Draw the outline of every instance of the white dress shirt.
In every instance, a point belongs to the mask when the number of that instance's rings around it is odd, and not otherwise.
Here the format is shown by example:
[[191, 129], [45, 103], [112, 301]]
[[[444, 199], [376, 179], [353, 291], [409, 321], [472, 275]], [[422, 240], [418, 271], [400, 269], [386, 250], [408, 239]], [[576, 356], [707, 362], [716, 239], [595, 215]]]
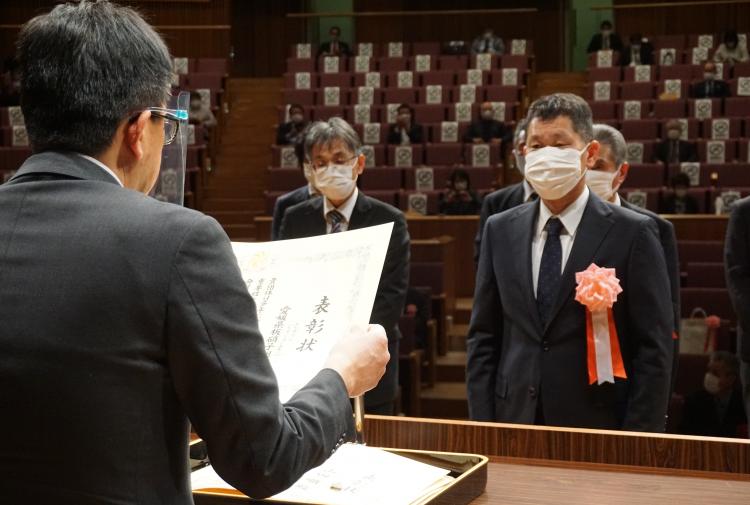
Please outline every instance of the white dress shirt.
[[112, 170], [100, 161], [92, 157], [82, 154], [78, 153], [78, 155], [87, 160], [93, 163], [99, 167], [107, 173], [122, 187], [124, 187], [123, 183], [120, 180]]
[[616, 206], [621, 206], [621, 199], [618, 193], [615, 193], [614, 197], [614, 201], [610, 203]]
[[524, 203], [528, 203], [531, 199], [532, 195], [536, 193], [529, 183], [524, 179], [523, 182], [524, 196], [524, 200], [523, 198]]
[[332, 205], [327, 198], [324, 198], [324, 207], [323, 205], [324, 218], [326, 221], [326, 232], [327, 234], [331, 232], [332, 225], [328, 217], [328, 213], [332, 210], [336, 210], [343, 216], [343, 220], [340, 225], [340, 231], [343, 232], [348, 230], [349, 225], [352, 213], [358, 197], [358, 188], [355, 187], [354, 191], [346, 201], [342, 205], [337, 208]]
[[540, 200], [540, 206], [539, 215], [532, 241], [532, 275], [534, 294], [536, 296], [541, 260], [547, 236], [545, 229], [548, 220], [552, 217], [558, 217], [563, 225], [560, 236], [562, 250], [561, 275], [564, 270], [574, 242], [577, 229], [582, 218], [590, 193], [588, 187], [584, 187], [582, 194], [559, 215], [554, 215], [547, 207], [544, 202]]

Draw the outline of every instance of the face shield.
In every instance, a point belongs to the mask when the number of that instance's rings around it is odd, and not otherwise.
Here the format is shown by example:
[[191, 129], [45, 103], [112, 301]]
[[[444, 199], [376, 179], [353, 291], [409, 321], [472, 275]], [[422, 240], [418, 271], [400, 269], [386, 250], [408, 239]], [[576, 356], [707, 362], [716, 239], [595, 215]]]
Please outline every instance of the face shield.
[[164, 118], [165, 128], [165, 144], [163, 148], [160, 169], [155, 185], [149, 195], [159, 200], [180, 205], [184, 204], [184, 195], [188, 133], [188, 112], [190, 100], [190, 94], [182, 91], [178, 96], [169, 98], [168, 108], [149, 108], [152, 114]]

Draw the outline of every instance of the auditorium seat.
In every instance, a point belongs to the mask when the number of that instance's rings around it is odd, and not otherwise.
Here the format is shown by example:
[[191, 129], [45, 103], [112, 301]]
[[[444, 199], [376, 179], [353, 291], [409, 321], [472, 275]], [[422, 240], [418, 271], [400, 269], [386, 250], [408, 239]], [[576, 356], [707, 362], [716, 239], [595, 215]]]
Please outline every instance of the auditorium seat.
[[378, 64], [378, 70], [382, 73], [392, 73], [401, 71], [405, 71], [409, 69], [408, 64], [408, 59], [405, 57], [384, 57], [379, 59]]
[[381, 49], [380, 45], [376, 43], [366, 42], [362, 42], [353, 45], [352, 49], [355, 55], [366, 55], [364, 50], [368, 47], [371, 54], [368, 55], [372, 58], [379, 57]]
[[387, 166], [407, 166], [405, 163], [406, 158], [398, 158], [396, 154], [398, 152], [405, 147], [411, 148], [411, 167], [416, 167], [422, 165], [424, 162], [424, 150], [423, 146], [419, 144], [408, 146], [398, 146], [390, 145], [387, 149]]
[[480, 86], [475, 86], [474, 88], [473, 99], [469, 100], [462, 100], [461, 90], [463, 86], [467, 86], [469, 90], [471, 85], [462, 84], [456, 86], [451, 89], [451, 99], [452, 103], [465, 102], [477, 103], [481, 102], [484, 96], [484, 88]]
[[[632, 66], [628, 66], [623, 68], [623, 81], [630, 82], [636, 82], [636, 68]], [[650, 71], [650, 75], [648, 80], [642, 82], [655, 81], [656, 73], [657, 66], [648, 66]]]
[[224, 86], [224, 76], [221, 74], [217, 74], [191, 73], [187, 75], [187, 85], [193, 89], [202, 89], [221, 90]]
[[[496, 69], [501, 66], [501, 58], [496, 55], [490, 55], [490, 70]], [[477, 55], [471, 55], [469, 63], [470, 68], [479, 68], [477, 61]]]
[[417, 104], [413, 106], [415, 118], [414, 118], [416, 122], [421, 124], [430, 123], [435, 123], [444, 121], [448, 118], [446, 112], [447, 106], [438, 104]]
[[[707, 186], [715, 184], [722, 188], [738, 188], [750, 186], [750, 164], [744, 163], [729, 163], [725, 164], [707, 164], [702, 167], [701, 180], [701, 184]], [[715, 174], [716, 180], [714, 181], [711, 176]]]
[[377, 86], [372, 86], [375, 88], [382, 88], [386, 86], [386, 82], [385, 75], [378, 72], [371, 72], [367, 73], [354, 73], [354, 87], [367, 86], [367, 81], [368, 75], [372, 75], [377, 77], [378, 82]]
[[656, 100], [653, 104], [653, 113], [656, 118], [686, 118], [687, 110], [686, 100], [681, 99], [679, 100]]
[[291, 73], [302, 72], [307, 72], [314, 73], [316, 69], [315, 68], [315, 61], [311, 58], [287, 58], [286, 67], [287, 72]]
[[[749, 142], [747, 138], [742, 138], [744, 139], [738, 140], [738, 161], [745, 163], [746, 162], [750, 162], [750, 157]], [[746, 127], [745, 131], [748, 131], [748, 126], [746, 122]]]
[[372, 191], [388, 190], [393, 191], [400, 189], [403, 185], [403, 170], [399, 168], [385, 167], [376, 167], [366, 169], [358, 179], [362, 190], [368, 193]]
[[659, 121], [655, 119], [650, 119], [628, 120], [623, 119], [621, 123], [621, 132], [627, 141], [634, 140], [653, 140], [659, 138]]
[[519, 80], [522, 74], [527, 72], [529, 69], [529, 60], [528, 56], [524, 55], [519, 55], [503, 54], [501, 62], [501, 68], [514, 68], [518, 69], [519, 73]]
[[731, 97], [726, 99], [725, 100], [725, 114], [727, 117], [746, 118], [750, 116], [750, 97]]
[[478, 86], [484, 86], [489, 84], [490, 78], [490, 71], [481, 71], [481, 80], [477, 83], [469, 82], [469, 76], [470, 72], [474, 72], [478, 69], [471, 68], [464, 71], [459, 71], [456, 74], [458, 87], [462, 84], [474, 84]]
[[687, 265], [687, 287], [696, 288], [726, 288], [726, 284], [724, 266], [723, 262], [689, 262]]
[[364, 134], [365, 124], [352, 124], [355, 130], [364, 143], [369, 144], [385, 144], [387, 141], [387, 137], [389, 125], [386, 123], [375, 123], [379, 125], [379, 137], [377, 142], [365, 142], [365, 138]]
[[449, 165], [460, 164], [464, 162], [463, 157], [463, 145], [460, 141], [453, 143], [441, 143], [427, 144], [425, 147], [425, 163], [428, 165]]
[[406, 42], [394, 41], [383, 43], [380, 47], [380, 57], [390, 57], [390, 48], [391, 44], [401, 44], [402, 48], [402, 52], [401, 56], [406, 57], [410, 56], [412, 53], [412, 48], [411, 43]]
[[685, 35], [657, 35], [652, 38], [654, 47], [657, 51], [663, 48], [673, 48], [679, 51], [683, 50], [686, 46], [686, 39]]
[[314, 121], [325, 121], [333, 117], [345, 118], [345, 110], [344, 106], [329, 106], [320, 105], [312, 107], [312, 116]]
[[[409, 195], [418, 193], [426, 195], [427, 199], [427, 207], [426, 209], [427, 215], [436, 215], [438, 214], [440, 190], [426, 191], [419, 192], [402, 190], [399, 195], [399, 203], [400, 209], [404, 212], [409, 211]], [[430, 283], [426, 283], [421, 277], [416, 277], [410, 278], [410, 283], [414, 285], [423, 286], [428, 286], [433, 288], [433, 293], [442, 293], [444, 289], [436, 290], [438, 282], [442, 284], [442, 263], [436, 263], [440, 265], [441, 273], [439, 279], [435, 278]], [[415, 265], [423, 264], [420, 262], [411, 264], [412, 270]]]
[[616, 101], [598, 101], [596, 102], [590, 102], [589, 104], [592, 110], [593, 116], [594, 121], [604, 120], [613, 120], [617, 118], [616, 111]]
[[694, 65], [674, 64], [676, 65], [662, 65], [658, 67], [658, 79], [661, 81], [679, 79], [685, 82], [690, 82], [695, 76]]
[[734, 65], [733, 70], [733, 78], [744, 77], [750, 77], [750, 62], [739, 62]]
[[625, 100], [650, 100], [655, 98], [655, 87], [653, 82], [624, 82], [620, 84], [620, 99]]
[[641, 164], [631, 164], [627, 177], [622, 186], [624, 188], [643, 189], [654, 188], [660, 188], [664, 186], [665, 178], [665, 169], [662, 164], [652, 163], [645, 163]]
[[[382, 111], [383, 107], [376, 105], [371, 106], [365, 106], [369, 112], [369, 119], [363, 122], [377, 123], [382, 121], [386, 121], [385, 113]], [[344, 118], [352, 124], [358, 124], [359, 122], [356, 115], [357, 106], [353, 105], [344, 108]]]
[[439, 55], [441, 51], [440, 44], [439, 42], [413, 42], [411, 50], [413, 55], [424, 54], [429, 54], [435, 56]]
[[285, 104], [299, 104], [305, 107], [312, 106], [315, 102], [315, 91], [311, 89], [282, 89], [282, 102]]
[[378, 200], [397, 208], [399, 207], [399, 194], [398, 190], [371, 190], [367, 191], [367, 195]]
[[[442, 128], [443, 122], [439, 123], [433, 123], [424, 125], [427, 130], [428, 134], [428, 138], [430, 142], [435, 143], [439, 143], [443, 142], [442, 135]], [[469, 125], [468, 123], [458, 123], [457, 141], [460, 142], [462, 141], [467, 130]], [[447, 140], [446, 140], [446, 142], [452, 142]]]
[[269, 183], [267, 188], [271, 191], [287, 192], [293, 190], [306, 184], [306, 181], [300, 169], [296, 168], [284, 168], [275, 167], [267, 169]]
[[[706, 214], [708, 207], [707, 203], [708, 195], [708, 187], [692, 187], [687, 190], [688, 195], [694, 197], [698, 205], [698, 214]], [[678, 167], [668, 167], [668, 178], [670, 178], [680, 171]], [[673, 190], [669, 189], [664, 189], [662, 192], [662, 198], [665, 198], [673, 194]], [[703, 177], [703, 166], [701, 166], [701, 180]]]
[[693, 240], [678, 240], [677, 244], [678, 248], [678, 256], [683, 270], [687, 269], [687, 264], [691, 262], [710, 262], [717, 263], [723, 261], [724, 247], [723, 241]]
[[641, 163], [650, 163], [653, 159], [656, 142], [655, 140], [636, 140], [628, 142], [629, 147], [632, 144], [639, 144], [643, 146], [642, 155], [642, 159]]
[[421, 73], [419, 77], [422, 86], [435, 85], [441, 85], [445, 88], [454, 86], [456, 82], [456, 73], [450, 70], [448, 71], [433, 71]]
[[373, 160], [372, 167], [367, 168], [386, 166], [386, 145], [370, 145], [368, 146], [364, 146], [362, 150], [372, 150]]
[[615, 101], [619, 98], [619, 86], [615, 83], [609, 83], [609, 96], [605, 95], [602, 99], [597, 99], [596, 90], [598, 85], [604, 85], [609, 81], [595, 82], [590, 82], [586, 85], [586, 89], [584, 97], [587, 101], [594, 101], [598, 102]]
[[513, 86], [492, 85], [484, 87], [485, 93], [484, 100], [490, 101], [505, 102], [511, 103], [520, 102], [521, 96], [522, 86]]
[[[451, 90], [453, 86], [440, 85], [441, 87], [440, 95], [441, 97], [441, 103], [446, 104], [451, 103]], [[417, 88], [417, 102], [423, 104], [428, 103], [428, 96], [429, 96], [427, 87]]]
[[[696, 139], [695, 143], [697, 147], [699, 160], [701, 163], [712, 164], [718, 164], [722, 162], [718, 159], [708, 158], [712, 155], [720, 156], [722, 146], [724, 150], [724, 163], [731, 163], [736, 159], [737, 151], [737, 143], [733, 140], [710, 140]], [[709, 143], [713, 149], [716, 149], [716, 153], [708, 151]]]
[[442, 55], [438, 57], [438, 70], [450, 70], [455, 72], [464, 71], [468, 68], [468, 56], [464, 55]]
[[[677, 117], [677, 119], [682, 119], [686, 121], [687, 125], [687, 137], [689, 141], [692, 141], [699, 137], [700, 120], [695, 118], [691, 118]], [[654, 115], [657, 119], [661, 119], [661, 125], [660, 132], [662, 139], [667, 139], [667, 132], [666, 125], [670, 119], [663, 119], [656, 113], [656, 109], [655, 105], [660, 102], [655, 100], [654, 105]]]
[[30, 148], [26, 147], [0, 147], [0, 183], [4, 180], [3, 176], [9, 172], [15, 172], [32, 153]]
[[[728, 132], [725, 128], [726, 125], [724, 120], [728, 118], [714, 118], [705, 120], [701, 122], [702, 137], [705, 139], [720, 139], [724, 137], [736, 139], [742, 137], [742, 120], [739, 118], [734, 118], [728, 119], [729, 127]], [[715, 124], [717, 128], [713, 128]]]
[[342, 90], [350, 88], [352, 86], [353, 82], [352, 74], [348, 72], [341, 72], [337, 73], [324, 73], [318, 75], [318, 86], [322, 88], [325, 87], [337, 87], [342, 88]]
[[[708, 117], [715, 118], [722, 117], [722, 99], [716, 98], [711, 99], [703, 99], [699, 100], [693, 99], [688, 99], [688, 116], [700, 119], [704, 119], [703, 114], [708, 114]], [[701, 104], [708, 103], [704, 100], [710, 100], [711, 106], [710, 111], [704, 112], [697, 107], [698, 102]]]
[[489, 145], [490, 160], [483, 160], [475, 159], [474, 148], [477, 144], [464, 144], [464, 152], [463, 156], [465, 164], [476, 167], [480, 167], [487, 163], [492, 167], [499, 165], [501, 162], [500, 148], [501, 148], [500, 144], [479, 144], [481, 145]]
[[386, 104], [405, 104], [412, 106], [417, 100], [417, 88], [400, 88], [390, 87], [382, 90], [381, 92], [382, 102]]
[[694, 308], [702, 308], [709, 315], [716, 315], [723, 319], [731, 321], [735, 321], [736, 317], [726, 288], [688, 287], [680, 289], [681, 305], [682, 314], [686, 317], [691, 313]]
[[605, 81], [616, 82], [621, 82], [621, 67], [617, 66], [615, 67], [591, 67], [587, 69], [589, 82]]
[[636, 190], [634, 189], [626, 189], [620, 193], [621, 198], [624, 194], [625, 199], [630, 202], [633, 203], [630, 197], [630, 193], [636, 192], [640, 192], [645, 193], [646, 197], [646, 203], [645, 208], [653, 212], [658, 212], [660, 194], [662, 190], [654, 188], [640, 188]]

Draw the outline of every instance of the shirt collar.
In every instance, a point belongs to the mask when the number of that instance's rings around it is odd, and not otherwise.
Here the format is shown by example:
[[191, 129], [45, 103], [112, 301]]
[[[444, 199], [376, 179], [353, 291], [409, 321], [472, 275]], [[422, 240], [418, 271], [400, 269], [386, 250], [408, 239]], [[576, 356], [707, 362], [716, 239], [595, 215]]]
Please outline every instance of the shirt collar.
[[99, 167], [107, 173], [122, 187], [124, 187], [123, 183], [120, 180], [110, 168], [100, 161], [92, 157], [80, 153], [76, 153], [81, 157], [93, 163]]
[[610, 202], [614, 205], [618, 207], [622, 205], [622, 202], [618, 192], [614, 194], [615, 199], [614, 202]]
[[524, 203], [529, 201], [530, 198], [535, 192], [527, 180], [524, 179], [523, 182], [524, 197], [523, 200]]
[[556, 217], [560, 219], [568, 235], [574, 236], [581, 220], [589, 198], [590, 192], [587, 186], [584, 186], [584, 190], [581, 195], [560, 214], [556, 216], [549, 210], [544, 202], [540, 198], [540, 205], [539, 218], [537, 224], [536, 236], [540, 237], [550, 217]]
[[358, 188], [355, 187], [354, 192], [350, 196], [341, 206], [337, 208], [332, 205], [327, 198], [323, 198], [324, 202], [324, 216], [327, 216], [330, 211], [335, 209], [342, 215], [347, 223], [349, 223], [357, 200], [358, 194]]
[[319, 196], [320, 194], [311, 183], [308, 183], [307, 187], [309, 196]]

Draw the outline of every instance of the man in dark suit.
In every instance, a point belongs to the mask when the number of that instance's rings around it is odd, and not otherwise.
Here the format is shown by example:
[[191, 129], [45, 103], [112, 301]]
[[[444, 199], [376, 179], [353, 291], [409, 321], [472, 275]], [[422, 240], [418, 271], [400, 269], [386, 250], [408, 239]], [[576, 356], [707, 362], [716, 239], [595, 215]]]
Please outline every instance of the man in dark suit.
[[625, 48], [622, 53], [620, 62], [622, 66], [653, 65], [654, 63], [654, 47], [647, 39], [641, 36], [641, 34], [634, 34], [630, 36], [630, 45]]
[[692, 97], [697, 99], [712, 98], [726, 98], [731, 96], [730, 86], [727, 82], [721, 79], [717, 72], [716, 64], [711, 61], [704, 62], [704, 80], [693, 85], [692, 88]]
[[[672, 340], [673, 319], [668, 278], [653, 219], [603, 202], [586, 188], [584, 172], [593, 166], [598, 154], [598, 143], [593, 140], [591, 110], [582, 98], [568, 94], [555, 94], [537, 100], [528, 111], [525, 177], [540, 195], [540, 200], [489, 218], [485, 229], [467, 346], [467, 379], [469, 412], [472, 419], [516, 423], [644, 431], [664, 431], [668, 399], [673, 347]], [[608, 340], [587, 339], [587, 309], [575, 299], [576, 275], [593, 264], [613, 269], [623, 288], [606, 319], [612, 318], [617, 333], [609, 338], [609, 349], [600, 347]]]
[[340, 40], [341, 30], [339, 26], [332, 26], [329, 31], [330, 40], [322, 43], [319, 47], [317, 57], [324, 56], [336, 56], [347, 57], [351, 55], [351, 52], [348, 44]]
[[655, 146], [654, 154], [654, 162], [659, 161], [665, 164], [674, 165], [685, 162], [694, 162], [698, 161], [697, 149], [692, 142], [681, 140], [681, 125], [679, 121], [675, 120], [671, 120], [666, 123], [667, 138]]
[[284, 145], [295, 144], [303, 138], [305, 129], [308, 124], [304, 114], [304, 108], [298, 104], [291, 104], [289, 107], [289, 121], [278, 126], [276, 142], [277, 145]]
[[311, 165], [303, 162], [304, 158], [304, 136], [295, 144], [295, 153], [299, 163], [300, 168], [308, 184], [278, 197], [274, 204], [271, 236], [271, 240], [279, 240], [281, 225], [286, 209], [320, 195], [315, 188], [313, 174]]
[[604, 201], [647, 216], [657, 224], [659, 241], [663, 252], [669, 278], [672, 305], [674, 317], [673, 325], [674, 349], [674, 358], [672, 368], [672, 385], [676, 379], [679, 351], [679, 344], [678, 335], [681, 316], [680, 293], [680, 272], [676, 237], [673, 224], [654, 213], [631, 204], [626, 200], [619, 197], [618, 190], [627, 178], [630, 166], [626, 160], [627, 146], [625, 139], [619, 131], [609, 125], [601, 124], [595, 124], [593, 128], [594, 139], [598, 141], [600, 145], [598, 157], [593, 168], [585, 173], [588, 188]]
[[478, 120], [471, 122], [464, 136], [465, 142], [498, 144], [512, 138], [512, 132], [505, 126], [503, 122], [494, 119], [494, 112], [491, 102], [483, 102], [480, 107], [480, 116]]
[[397, 113], [396, 122], [389, 127], [387, 138], [388, 144], [397, 145], [404, 145], [421, 144], [424, 140], [423, 126], [414, 122], [414, 113], [412, 108], [407, 104], [401, 104], [398, 108]]
[[[332, 352], [324, 369], [283, 406], [258, 326], [255, 305], [242, 278], [228, 238], [216, 220], [194, 211], [146, 197], [159, 175], [162, 147], [186, 125], [187, 110], [165, 110], [171, 82], [171, 58], [163, 41], [134, 11], [102, 1], [60, 5], [27, 23], [18, 37], [23, 110], [34, 153], [11, 180], [0, 188], [0, 301], [0, 377], [0, 429], [9, 435], [0, 447], [0, 494], [3, 503], [66, 504], [192, 504], [188, 455], [189, 423], [205, 441], [211, 462], [223, 479], [244, 492], [259, 497], [277, 493], [292, 484], [307, 470], [321, 463], [354, 429], [349, 398], [376, 384], [388, 360], [384, 330], [375, 328], [344, 337]], [[128, 68], [128, 72], [101, 72], [116, 67]]]
[[600, 26], [600, 32], [593, 35], [587, 48], [588, 53], [594, 53], [601, 50], [612, 50], [617, 52], [621, 52], [623, 48], [622, 42], [618, 34], [613, 31], [613, 26], [611, 22], [605, 19]]
[[394, 226], [370, 320], [383, 326], [387, 333], [391, 358], [384, 376], [376, 388], [365, 395], [365, 408], [368, 413], [390, 415], [394, 413], [394, 404], [398, 383], [398, 364], [400, 332], [397, 324], [404, 309], [409, 273], [409, 250], [410, 242], [405, 219], [400, 211], [361, 192], [356, 186], [357, 179], [364, 169], [365, 157], [360, 153], [361, 143], [357, 134], [347, 122], [339, 118], [332, 118], [325, 122], [320, 121], [313, 124], [305, 137], [305, 162], [312, 164], [315, 175], [316, 187], [323, 197], [310, 200], [290, 208], [285, 213], [280, 233], [280, 239], [292, 239], [340, 232], [393, 222]]
[[[502, 188], [486, 196], [483, 201], [480, 213], [479, 229], [475, 238], [475, 248], [474, 259], [477, 264], [481, 248], [481, 241], [487, 219], [491, 216], [535, 199], [537, 195], [525, 179], [521, 182]], [[524, 158], [523, 149], [525, 145], [526, 127], [526, 122], [525, 118], [518, 121], [515, 131], [513, 153], [517, 168], [523, 176], [524, 170]]]
[[746, 411], [750, 414], [750, 198], [745, 198], [734, 203], [727, 230], [725, 245], [725, 267], [727, 286], [738, 319], [737, 338], [737, 350], [740, 361], [740, 376]]

